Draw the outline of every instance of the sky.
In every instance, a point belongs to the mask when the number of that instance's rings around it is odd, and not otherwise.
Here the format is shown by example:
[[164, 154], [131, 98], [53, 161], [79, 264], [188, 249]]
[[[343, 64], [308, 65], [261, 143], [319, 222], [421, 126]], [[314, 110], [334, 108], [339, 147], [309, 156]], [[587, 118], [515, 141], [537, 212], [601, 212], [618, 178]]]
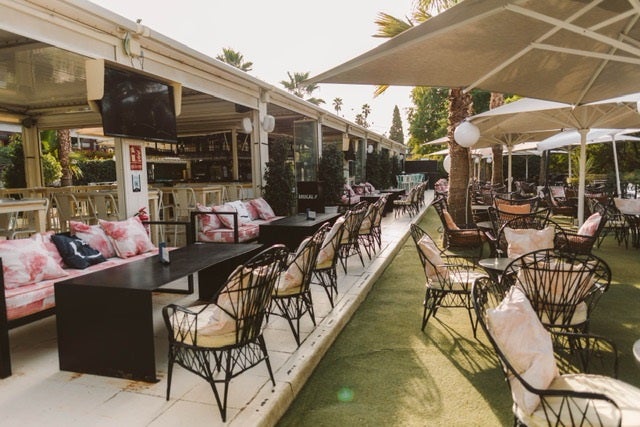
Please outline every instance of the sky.
[[[142, 18], [142, 24], [213, 58], [222, 53], [222, 48], [230, 48], [241, 53], [246, 61], [253, 61], [253, 69], [248, 73], [283, 90], [280, 81], [288, 79], [287, 72], [310, 72], [310, 76], [314, 76], [381, 44], [385, 39], [371, 37], [378, 30], [374, 22], [380, 11], [402, 18], [410, 14], [414, 0], [325, 0], [321, 2], [309, 2], [298, 0], [183, 0], [176, 2], [162, 2], [147, 0], [91, 0], [92, 2], [134, 21]], [[392, 120], [394, 105], [399, 107], [406, 140], [408, 127], [406, 109], [411, 106], [410, 87], [392, 87], [379, 97], [373, 98], [374, 85], [354, 85], [321, 84], [312, 96], [326, 100], [321, 106], [334, 113], [333, 100], [338, 96], [344, 101], [340, 115], [353, 122], [365, 103], [370, 105], [371, 113], [367, 120], [373, 132], [388, 135]]]

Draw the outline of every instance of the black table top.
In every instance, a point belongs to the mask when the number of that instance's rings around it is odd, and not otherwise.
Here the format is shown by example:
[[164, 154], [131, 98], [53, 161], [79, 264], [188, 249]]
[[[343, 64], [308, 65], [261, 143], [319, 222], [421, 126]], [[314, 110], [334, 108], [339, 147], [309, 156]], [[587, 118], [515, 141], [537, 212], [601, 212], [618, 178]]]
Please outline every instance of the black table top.
[[312, 220], [306, 219], [306, 214], [302, 213], [275, 220], [267, 223], [261, 224], [260, 227], [270, 227], [274, 226], [276, 227], [283, 226], [288, 227], [292, 226], [297, 227], [312, 227], [334, 219], [340, 216], [340, 213], [316, 213], [316, 219]]
[[246, 253], [257, 249], [260, 245], [256, 243], [195, 243], [170, 251], [170, 264], [162, 264], [157, 256], [153, 256], [112, 267], [59, 282], [54, 285], [78, 285], [98, 287], [137, 289], [145, 291], [153, 291], [164, 285], [209, 267]]

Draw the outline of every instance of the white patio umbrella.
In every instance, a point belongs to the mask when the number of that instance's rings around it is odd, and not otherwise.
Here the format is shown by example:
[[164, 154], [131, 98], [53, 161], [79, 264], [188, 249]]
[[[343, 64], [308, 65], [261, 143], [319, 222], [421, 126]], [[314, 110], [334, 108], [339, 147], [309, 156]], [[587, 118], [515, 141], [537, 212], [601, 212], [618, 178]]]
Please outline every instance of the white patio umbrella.
[[[556, 129], [551, 131], [530, 131], [503, 133], [492, 133], [488, 131], [481, 134], [480, 138], [471, 151], [472, 154], [477, 151], [500, 144], [503, 148], [503, 156], [506, 154], [508, 158], [508, 164], [507, 191], [511, 192], [513, 179], [512, 172], [512, 158], [515, 148], [520, 145], [530, 143], [537, 144], [538, 141], [541, 141], [557, 133]], [[425, 145], [449, 143], [449, 139], [446, 136], [424, 143]], [[530, 147], [535, 148], [535, 145]]]
[[640, 93], [625, 96], [578, 106], [554, 102], [525, 98], [474, 116], [468, 119], [480, 128], [481, 134], [518, 132], [555, 129], [559, 132], [568, 129], [575, 129], [580, 135], [580, 162], [578, 194], [578, 221], [580, 225], [584, 218], [584, 192], [585, 188], [586, 138], [589, 130], [593, 128], [634, 128], [640, 126], [640, 115], [637, 109]]
[[379, 84], [417, 86], [479, 88], [491, 91], [556, 101], [577, 105], [640, 91], [640, 8], [635, 0], [465, 0], [373, 49], [310, 79], [308, 83]]
[[[619, 168], [616, 146], [616, 141], [640, 141], [640, 138], [628, 135], [630, 133], [635, 133], [640, 131], [640, 129], [591, 129], [586, 137], [586, 144], [599, 143], [606, 143], [611, 142], [612, 146], [614, 162], [614, 167], [616, 178], [616, 184], [617, 194], [621, 195], [621, 188]], [[580, 144], [580, 135], [577, 131], [573, 130], [559, 133], [546, 139], [538, 144], [537, 148], [542, 151], [560, 147]]]

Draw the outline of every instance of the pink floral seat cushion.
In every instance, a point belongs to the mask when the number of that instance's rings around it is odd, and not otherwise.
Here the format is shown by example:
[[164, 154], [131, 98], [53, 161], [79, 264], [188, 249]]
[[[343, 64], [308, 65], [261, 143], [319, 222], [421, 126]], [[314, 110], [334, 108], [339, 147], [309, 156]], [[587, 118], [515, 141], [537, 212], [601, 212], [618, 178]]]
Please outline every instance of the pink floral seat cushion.
[[[205, 242], [234, 243], [234, 229], [220, 228], [218, 229], [210, 229], [206, 230], [202, 229], [198, 231], [198, 241]], [[238, 232], [239, 242], [245, 242], [257, 239], [259, 232], [259, 224], [254, 224], [252, 223], [238, 227]]]
[[21, 318], [51, 308], [55, 306], [54, 291], [54, 283], [93, 272], [123, 264], [147, 257], [157, 255], [157, 249], [152, 251], [129, 258], [125, 259], [115, 257], [110, 259], [105, 262], [93, 265], [83, 270], [77, 269], [64, 269], [65, 276], [61, 278], [56, 278], [48, 279], [26, 285], [5, 290], [5, 294], [7, 311], [7, 319], [10, 320]]
[[139, 217], [135, 216], [123, 221], [110, 221], [100, 220], [99, 223], [104, 230], [107, 236], [110, 238], [116, 253], [121, 258], [127, 258], [136, 255], [154, 250], [155, 248], [148, 235]]
[[[199, 225], [202, 231], [209, 231], [222, 228], [223, 225], [218, 215], [213, 214], [211, 215], [204, 215], [198, 216], [199, 221]], [[199, 212], [213, 212], [213, 208], [198, 203], [196, 207]]]

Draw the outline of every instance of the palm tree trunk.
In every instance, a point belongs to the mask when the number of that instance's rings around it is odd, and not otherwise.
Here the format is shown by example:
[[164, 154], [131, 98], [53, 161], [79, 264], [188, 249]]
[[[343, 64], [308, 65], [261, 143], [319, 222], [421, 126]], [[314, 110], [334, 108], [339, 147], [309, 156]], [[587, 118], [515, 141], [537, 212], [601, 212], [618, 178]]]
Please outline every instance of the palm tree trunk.
[[59, 143], [59, 160], [61, 165], [62, 171], [61, 182], [61, 186], [69, 186], [73, 185], [72, 178], [70, 159], [71, 145], [71, 139], [70, 132], [67, 128], [66, 130], [57, 130], [57, 136]]
[[458, 88], [451, 88], [449, 94], [448, 128], [449, 146], [449, 151], [451, 159], [451, 165], [449, 179], [449, 190], [448, 197], [449, 211], [456, 223], [464, 223], [471, 222], [470, 201], [468, 195], [468, 191], [470, 172], [470, 162], [469, 149], [463, 147], [454, 142], [454, 136], [453, 135], [455, 127], [470, 114], [470, 109], [472, 105], [471, 95], [463, 93], [462, 89]]
[[[503, 149], [502, 145], [494, 145], [492, 148], [492, 158], [493, 156], [492, 170], [491, 183], [495, 185], [504, 183], [503, 168]], [[499, 93], [492, 92], [490, 99], [490, 110], [500, 106], [504, 104], [504, 98], [503, 94]]]

